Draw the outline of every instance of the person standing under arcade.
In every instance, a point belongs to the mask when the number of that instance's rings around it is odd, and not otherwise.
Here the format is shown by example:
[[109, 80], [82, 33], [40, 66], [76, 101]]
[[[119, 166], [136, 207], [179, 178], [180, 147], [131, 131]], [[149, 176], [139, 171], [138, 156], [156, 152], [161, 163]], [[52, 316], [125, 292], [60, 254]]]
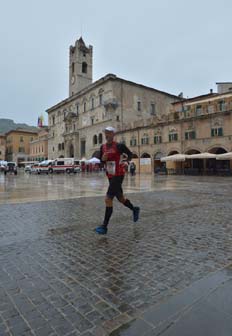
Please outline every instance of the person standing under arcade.
[[109, 186], [106, 194], [105, 203], [106, 206], [104, 220], [102, 225], [95, 228], [95, 232], [99, 234], [106, 234], [109, 221], [113, 212], [113, 200], [115, 196], [121, 204], [127, 207], [132, 211], [133, 217], [133, 221], [136, 222], [138, 221], [139, 217], [140, 208], [132, 204], [129, 199], [125, 198], [123, 193], [122, 186], [123, 181], [125, 173], [124, 165], [122, 160], [123, 154], [127, 156], [127, 160], [130, 161], [132, 157], [132, 154], [128, 148], [124, 144], [118, 143], [114, 141], [115, 129], [110, 126], [105, 128], [104, 132], [105, 132], [106, 143], [101, 146], [100, 151], [100, 158], [102, 162], [104, 162], [106, 169], [106, 174], [108, 178], [109, 182]]

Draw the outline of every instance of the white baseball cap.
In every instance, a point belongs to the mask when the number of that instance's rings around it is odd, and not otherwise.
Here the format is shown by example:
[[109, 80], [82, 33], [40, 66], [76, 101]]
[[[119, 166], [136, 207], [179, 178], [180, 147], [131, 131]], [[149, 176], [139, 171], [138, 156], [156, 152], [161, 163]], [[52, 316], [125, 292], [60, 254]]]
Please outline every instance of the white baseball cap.
[[115, 133], [115, 128], [111, 127], [112, 126], [108, 126], [103, 130], [106, 131], [107, 131]]

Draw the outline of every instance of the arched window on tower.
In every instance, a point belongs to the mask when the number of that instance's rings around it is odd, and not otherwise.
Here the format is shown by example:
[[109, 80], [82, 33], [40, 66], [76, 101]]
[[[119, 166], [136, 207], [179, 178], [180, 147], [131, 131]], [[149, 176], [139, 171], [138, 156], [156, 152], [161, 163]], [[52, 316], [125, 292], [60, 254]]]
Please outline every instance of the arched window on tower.
[[93, 138], [93, 145], [96, 145], [98, 141], [97, 136], [98, 135], [94, 135]]
[[88, 63], [84, 62], [82, 64], [82, 73], [87, 73], [87, 64]]

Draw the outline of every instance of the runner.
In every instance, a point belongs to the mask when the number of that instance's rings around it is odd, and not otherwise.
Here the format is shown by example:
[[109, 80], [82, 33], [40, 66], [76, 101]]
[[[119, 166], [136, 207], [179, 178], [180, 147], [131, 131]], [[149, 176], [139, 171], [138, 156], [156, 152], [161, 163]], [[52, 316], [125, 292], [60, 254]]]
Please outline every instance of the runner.
[[133, 216], [133, 221], [136, 222], [138, 221], [139, 217], [140, 208], [132, 204], [129, 199], [126, 199], [123, 194], [122, 185], [125, 173], [124, 165], [122, 161], [123, 154], [127, 156], [127, 160], [130, 161], [132, 157], [132, 154], [128, 148], [124, 144], [118, 143], [114, 141], [115, 129], [112, 127], [106, 127], [104, 131], [105, 133], [106, 143], [101, 146], [100, 151], [100, 158], [102, 162], [104, 162], [106, 169], [106, 174], [108, 178], [109, 182], [109, 188], [108, 188], [105, 200], [106, 207], [104, 220], [102, 225], [95, 228], [95, 232], [99, 234], [106, 234], [109, 221], [113, 211], [113, 198], [116, 197], [120, 203], [132, 210]]

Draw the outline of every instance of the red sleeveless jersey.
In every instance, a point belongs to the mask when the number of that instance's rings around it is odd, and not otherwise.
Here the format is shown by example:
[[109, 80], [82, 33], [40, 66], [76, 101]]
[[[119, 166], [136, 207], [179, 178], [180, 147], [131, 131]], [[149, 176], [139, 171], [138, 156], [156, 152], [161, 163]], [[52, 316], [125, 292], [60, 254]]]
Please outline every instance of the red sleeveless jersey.
[[109, 178], [111, 178], [114, 176], [123, 176], [125, 173], [124, 165], [121, 161], [121, 154], [118, 149], [117, 147], [117, 143], [116, 142], [112, 142], [112, 143], [109, 147], [107, 144], [103, 144], [102, 147], [102, 154], [106, 154], [107, 156], [107, 161], [105, 161], [106, 169], [106, 173]]

